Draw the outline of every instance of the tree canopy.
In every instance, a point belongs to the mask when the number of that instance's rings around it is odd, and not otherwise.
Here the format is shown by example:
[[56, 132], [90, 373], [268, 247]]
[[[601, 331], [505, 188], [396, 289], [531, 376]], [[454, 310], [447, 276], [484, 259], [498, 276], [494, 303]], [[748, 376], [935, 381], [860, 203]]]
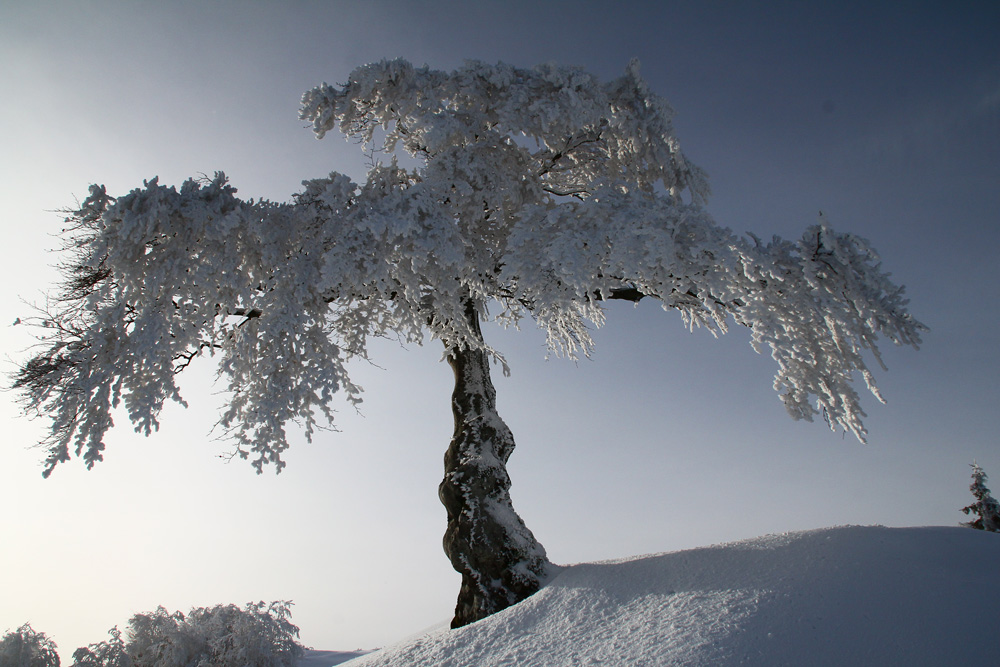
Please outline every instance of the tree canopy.
[[28, 622], [14, 630], [8, 630], [0, 639], [0, 666], [7, 667], [60, 667], [60, 660], [55, 642], [44, 633], [35, 631]]
[[585, 356], [593, 346], [589, 327], [602, 325], [605, 300], [655, 298], [665, 310], [678, 310], [686, 324], [724, 332], [732, 321], [751, 328], [753, 349], [768, 350], [779, 366], [773, 383], [792, 418], [812, 420], [816, 415], [864, 440], [863, 414], [853, 383], [856, 374], [879, 396], [864, 353], [879, 361], [877, 339], [917, 347], [921, 325], [908, 314], [902, 288], [891, 282], [873, 248], [859, 236], [834, 231], [822, 218], [797, 240], [743, 238], [714, 223], [704, 208], [709, 191], [704, 174], [680, 152], [667, 103], [648, 89], [634, 60], [621, 77], [606, 83], [579, 69], [548, 64], [529, 69], [472, 62], [449, 73], [394, 60], [358, 67], [343, 85], [320, 85], [302, 96], [301, 114], [320, 138], [333, 129], [385, 155], [361, 185], [338, 173], [308, 181], [287, 203], [240, 198], [222, 173], [170, 187], [153, 178], [124, 196], [113, 196], [99, 185], [67, 219], [62, 282], [40, 315], [42, 345], [15, 376], [28, 410], [52, 417], [45, 474], [76, 453], [90, 467], [101, 459], [114, 408], [122, 404], [137, 431], [150, 434], [166, 399], [182, 402], [176, 374], [204, 353], [214, 354], [230, 397], [219, 422], [259, 473], [268, 462], [282, 469], [289, 422], [300, 422], [309, 436], [332, 415], [329, 404], [336, 392], [355, 404], [362, 399], [346, 364], [366, 356], [370, 336], [395, 336], [411, 343], [440, 338], [448, 349], [477, 349], [503, 361], [470, 324], [467, 309], [508, 327], [528, 318], [544, 330], [552, 353]]

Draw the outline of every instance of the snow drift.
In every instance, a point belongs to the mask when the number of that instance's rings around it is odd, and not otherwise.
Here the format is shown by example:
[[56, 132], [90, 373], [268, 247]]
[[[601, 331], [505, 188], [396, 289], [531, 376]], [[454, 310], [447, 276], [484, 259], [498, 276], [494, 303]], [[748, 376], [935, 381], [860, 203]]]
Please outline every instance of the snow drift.
[[1000, 535], [955, 527], [895, 528], [875, 527], [844, 527], [777, 535], [699, 549], [566, 567], [536, 595], [491, 617], [457, 630], [440, 629], [349, 662], [352, 667], [395, 667], [425, 665], [464, 667], [606, 665], [893, 665], [1000, 664], [1000, 633], [996, 627], [1000, 608]]

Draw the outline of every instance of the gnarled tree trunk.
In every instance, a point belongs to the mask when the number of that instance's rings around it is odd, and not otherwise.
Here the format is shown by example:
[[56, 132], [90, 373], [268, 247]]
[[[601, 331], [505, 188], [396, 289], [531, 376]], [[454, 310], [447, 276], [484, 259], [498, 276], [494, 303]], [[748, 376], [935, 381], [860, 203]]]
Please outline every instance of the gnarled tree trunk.
[[[509, 493], [510, 481], [505, 465], [515, 446], [511, 431], [496, 412], [496, 391], [490, 380], [489, 355], [481, 350], [451, 349], [447, 357], [456, 381], [452, 401], [455, 429], [445, 460], [445, 476], [439, 488], [439, 495], [447, 511], [448, 525], [444, 540], [444, 548], [455, 569], [462, 574], [462, 583], [452, 627], [456, 628], [486, 617], [528, 597], [539, 589], [549, 564], [545, 551], [512, 507]], [[466, 305], [466, 314], [477, 335], [482, 336], [475, 304], [470, 301]]]

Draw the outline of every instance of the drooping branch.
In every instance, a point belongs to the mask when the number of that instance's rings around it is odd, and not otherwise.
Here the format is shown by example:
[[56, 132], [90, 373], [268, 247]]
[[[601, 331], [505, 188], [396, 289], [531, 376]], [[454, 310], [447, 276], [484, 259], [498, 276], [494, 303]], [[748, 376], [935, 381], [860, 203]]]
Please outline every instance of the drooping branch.
[[[731, 321], [751, 328], [754, 349], [768, 348], [779, 367], [774, 384], [792, 417], [809, 420], [819, 414], [830, 424], [865, 439], [860, 400], [851, 383], [858, 372], [876, 398], [881, 398], [863, 355], [870, 352], [881, 363], [876, 340], [882, 335], [897, 344], [917, 346], [924, 326], [907, 314], [902, 290], [881, 271], [878, 257], [861, 238], [832, 231], [825, 221], [807, 231], [798, 243], [777, 239], [766, 245], [740, 238], [718, 226], [700, 209], [646, 193], [603, 191], [586, 204], [562, 205], [541, 209], [512, 234], [511, 245], [520, 250], [503, 265], [504, 277], [519, 288], [514, 294], [535, 306], [531, 314], [548, 333], [550, 347], [570, 355], [590, 349], [587, 322], [602, 324], [601, 302], [616, 299], [636, 302], [647, 297], [657, 299], [663, 308], [678, 310], [689, 326], [705, 326], [716, 332], [725, 332]], [[547, 235], [546, 243], [535, 242], [539, 234]], [[572, 302], [573, 308], [557, 306]]]

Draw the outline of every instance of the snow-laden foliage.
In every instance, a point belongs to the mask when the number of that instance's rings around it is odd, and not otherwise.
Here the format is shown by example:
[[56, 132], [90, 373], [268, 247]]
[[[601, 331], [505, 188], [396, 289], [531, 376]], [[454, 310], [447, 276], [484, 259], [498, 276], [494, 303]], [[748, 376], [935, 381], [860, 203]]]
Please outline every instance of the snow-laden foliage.
[[[587, 355], [607, 299], [656, 298], [666, 310], [678, 310], [687, 324], [724, 332], [731, 321], [750, 327], [755, 350], [768, 349], [779, 365], [774, 384], [792, 417], [810, 420], [817, 415], [863, 439], [862, 409], [852, 383], [857, 373], [878, 397], [865, 352], [878, 361], [878, 338], [916, 347], [922, 327], [907, 312], [902, 290], [889, 280], [875, 251], [861, 237], [833, 231], [822, 219], [795, 241], [745, 239], [714, 223], [703, 207], [709, 191], [704, 175], [682, 155], [671, 125], [672, 110], [644, 82], [634, 61], [617, 80], [604, 83], [580, 69], [549, 64], [530, 69], [473, 62], [449, 73], [394, 60], [359, 67], [342, 86], [319, 86], [303, 95], [301, 115], [320, 137], [334, 129], [390, 156], [359, 185], [340, 174], [308, 181], [289, 204], [239, 199], [223, 175], [170, 188], [153, 179], [124, 196], [112, 197], [99, 185], [69, 218], [64, 283], [39, 320], [45, 328], [42, 350], [22, 366], [14, 384], [24, 391], [26, 408], [52, 417], [46, 472], [75, 453], [90, 466], [101, 459], [114, 407], [122, 404], [138, 432], [151, 432], [165, 400], [182, 401], [174, 377], [198, 355], [215, 353], [230, 399], [220, 422], [234, 438], [237, 451], [260, 471], [267, 462], [281, 468], [288, 422], [301, 422], [309, 435], [330, 416], [329, 401], [339, 391], [352, 403], [361, 400], [345, 362], [366, 355], [369, 336], [397, 336], [411, 343], [440, 338], [448, 349], [483, 349], [500, 359], [470, 327], [465, 304], [507, 326], [530, 317], [547, 332], [550, 349], [559, 355]], [[397, 152], [417, 161], [414, 169], [399, 167]]]
[[60, 662], [56, 644], [42, 632], [36, 632], [28, 622], [15, 630], [8, 631], [0, 640], [0, 667], [60, 667]]
[[134, 663], [126, 648], [125, 640], [117, 626], [108, 631], [110, 638], [105, 641], [92, 644], [77, 649], [73, 654], [74, 661], [72, 667], [133, 667]]
[[186, 616], [180, 612], [169, 612], [161, 606], [155, 612], [133, 615], [126, 632], [128, 641], [122, 639], [122, 634], [116, 627], [109, 631], [111, 639], [74, 651], [74, 667], [247, 667], [293, 667], [305, 649], [297, 642], [298, 628], [290, 622], [290, 602], [249, 603], [242, 609], [232, 604], [192, 609]]
[[988, 477], [983, 469], [975, 461], [972, 465], [972, 482], [970, 490], [977, 501], [961, 509], [966, 515], [975, 514], [976, 518], [963, 524], [973, 528], [993, 532], [1000, 532], [1000, 502], [992, 496], [990, 489], [986, 485]]

